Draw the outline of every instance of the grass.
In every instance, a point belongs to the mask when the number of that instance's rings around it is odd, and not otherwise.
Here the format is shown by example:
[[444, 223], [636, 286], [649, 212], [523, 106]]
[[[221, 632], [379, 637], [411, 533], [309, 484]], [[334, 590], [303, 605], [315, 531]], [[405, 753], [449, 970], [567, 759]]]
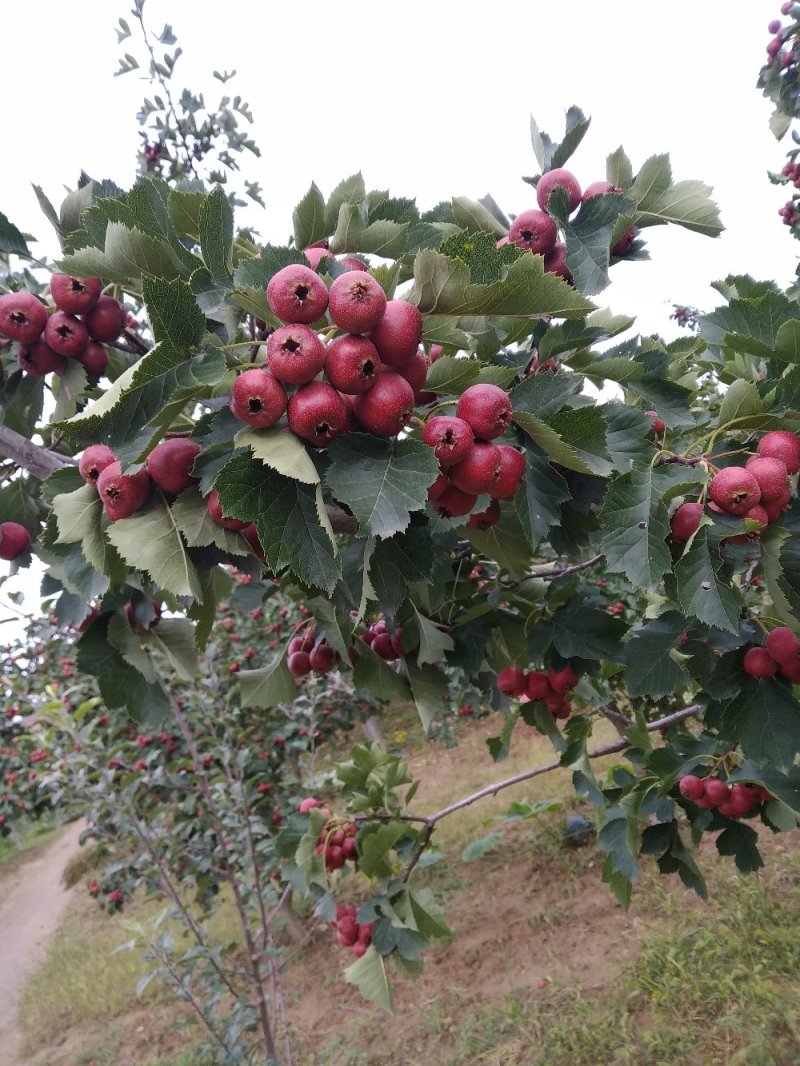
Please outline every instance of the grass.
[[0, 838], [0, 884], [12, 878], [20, 868], [40, 855], [61, 830], [61, 825], [49, 817], [34, 821], [25, 819], [17, 825], [16, 837], [11, 835]]

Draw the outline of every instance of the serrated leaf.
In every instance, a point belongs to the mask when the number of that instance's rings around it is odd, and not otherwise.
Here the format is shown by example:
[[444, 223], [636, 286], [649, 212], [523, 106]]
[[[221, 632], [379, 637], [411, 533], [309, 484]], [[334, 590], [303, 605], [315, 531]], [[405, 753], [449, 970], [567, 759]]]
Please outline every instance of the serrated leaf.
[[156, 585], [175, 596], [191, 596], [199, 600], [202, 593], [196, 569], [190, 558], [170, 509], [160, 502], [153, 502], [145, 509], [128, 518], [112, 523], [107, 532], [108, 538], [125, 561], [134, 568], [149, 574]]
[[526, 463], [525, 475], [521, 486], [514, 498], [513, 505], [522, 528], [532, 549], [547, 535], [551, 527], [559, 522], [561, 517], [561, 505], [571, 497], [565, 480], [553, 469], [545, 456], [534, 448], [528, 448], [525, 453]]
[[259, 539], [271, 569], [278, 571], [287, 566], [305, 583], [332, 592], [341, 575], [335, 540], [318, 497], [319, 487], [308, 486], [279, 474], [247, 454], [239, 452], [223, 467], [214, 482], [225, 514], [248, 522], [255, 521]]
[[169, 243], [115, 222], [108, 222], [103, 249], [88, 246], [66, 255], [59, 261], [58, 266], [62, 272], [79, 276], [99, 276], [108, 281], [126, 283], [138, 281], [146, 274], [166, 280], [172, 280], [188, 275], [188, 268]]
[[521, 519], [512, 507], [502, 507], [500, 521], [487, 529], [482, 530], [465, 527], [463, 533], [479, 553], [492, 560], [513, 576], [520, 576], [530, 565], [533, 548]]
[[511, 318], [532, 318], [548, 315], [567, 318], [580, 317], [593, 310], [594, 306], [565, 282], [551, 273], [545, 273], [542, 256], [523, 256], [512, 263], [504, 279], [487, 285], [470, 284], [469, 269], [462, 261], [448, 258], [433, 250], [423, 250], [416, 255], [414, 265], [414, 286], [407, 298], [418, 307], [423, 314], [481, 316], [486, 314]]
[[744, 379], [738, 379], [730, 385], [725, 394], [722, 401], [716, 425], [721, 428], [736, 420], [750, 416], [763, 414], [764, 405], [755, 384]]
[[643, 696], [658, 697], [671, 695], [687, 685], [689, 679], [686, 670], [671, 658], [670, 652], [677, 647], [686, 626], [686, 621], [678, 612], [670, 611], [634, 629], [624, 649], [625, 676], [629, 694], [634, 697]]
[[419, 647], [416, 657], [416, 662], [420, 667], [427, 663], [434, 664], [441, 662], [446, 659], [446, 652], [451, 651], [455, 645], [449, 634], [438, 626], [430, 619], [421, 614], [416, 605], [412, 601], [411, 605], [413, 613], [409, 628]]
[[358, 861], [359, 869], [366, 877], [385, 877], [391, 875], [392, 867], [389, 861], [389, 856], [396, 843], [409, 832], [406, 824], [399, 822], [387, 822], [374, 829], [360, 833], [358, 840]]
[[452, 197], [452, 211], [455, 222], [461, 227], [472, 233], [484, 232], [491, 233], [498, 237], [502, 237], [506, 235], [508, 227], [503, 226], [494, 215], [483, 204], [465, 197]]
[[425, 390], [449, 395], [457, 395], [476, 382], [481, 365], [477, 360], [447, 356], [441, 356], [429, 368], [425, 385]]
[[241, 697], [243, 705], [251, 705], [265, 710], [283, 704], [289, 705], [295, 700], [297, 693], [297, 684], [286, 664], [288, 644], [268, 667], [256, 670], [243, 670], [239, 672], [238, 679], [241, 689]]
[[326, 484], [338, 501], [348, 506], [358, 520], [362, 531], [381, 537], [388, 537], [407, 529], [412, 511], [423, 510], [427, 502], [427, 490], [437, 476], [438, 464], [432, 449], [416, 440], [385, 440], [366, 434], [349, 433], [332, 442], [329, 452], [332, 461], [325, 475]]
[[574, 153], [588, 130], [591, 120], [586, 118], [581, 109], [573, 105], [568, 109], [566, 119], [566, 130], [564, 138], [556, 147], [551, 157], [549, 169], [559, 168], [564, 166]]
[[0, 212], [0, 253], [6, 254], [14, 254], [26, 257], [30, 256], [30, 252], [23, 234], [8, 218], [4, 213]]
[[405, 666], [411, 691], [424, 731], [427, 733], [434, 718], [442, 709], [442, 696], [449, 696], [448, 679], [437, 667], [430, 665], [420, 666], [408, 657], [405, 661]]
[[614, 662], [620, 662], [624, 654], [622, 643], [627, 627], [621, 619], [611, 616], [594, 601], [589, 593], [579, 590], [552, 615], [552, 640], [557, 651], [564, 658], [608, 659]]
[[742, 681], [740, 689], [725, 711], [720, 733], [721, 739], [737, 741], [746, 757], [761, 765], [773, 767], [779, 772], [786, 773], [793, 767], [795, 758], [800, 749], [800, 705], [789, 688], [770, 678], [759, 679], [748, 677]]
[[634, 205], [632, 201], [618, 194], [609, 194], [592, 197], [582, 205], [576, 215], [570, 219], [566, 192], [558, 189], [550, 198], [548, 210], [557, 219], [565, 237], [567, 252], [567, 265], [579, 290], [589, 296], [598, 293], [608, 286], [610, 280], [608, 272], [611, 246], [616, 224], [621, 215], [629, 218], [633, 215]]
[[234, 446], [241, 448], [249, 448], [255, 458], [284, 476], [312, 485], [319, 483], [319, 475], [307, 450], [301, 439], [287, 429], [275, 427], [263, 430], [248, 428], [240, 429], [234, 438]]
[[716, 628], [732, 632], [738, 629], [740, 613], [743, 601], [740, 593], [717, 577], [722, 564], [715, 549], [713, 554], [708, 542], [706, 529], [701, 528], [695, 535], [690, 548], [678, 562], [674, 571], [677, 583], [678, 602], [683, 613]]
[[94, 485], [85, 484], [72, 492], [60, 494], [53, 499], [53, 511], [56, 518], [58, 529], [57, 543], [69, 543], [80, 542], [98, 525], [103, 506]]
[[406, 532], [375, 542], [369, 554], [369, 597], [377, 601], [384, 612], [392, 614], [399, 608], [405, 599], [408, 585], [414, 582], [426, 583], [432, 575], [434, 560], [429, 533], [426, 529], [411, 526]]
[[324, 197], [313, 181], [308, 191], [295, 208], [293, 212], [293, 228], [296, 247], [301, 250], [305, 249], [330, 235], [330, 231], [326, 229]]
[[668, 513], [660, 494], [652, 467], [636, 467], [614, 481], [605, 499], [601, 515], [606, 532], [601, 543], [601, 549], [606, 556], [606, 566], [613, 572], [624, 573], [632, 585], [640, 587], [654, 586], [671, 567], [671, 556], [666, 541], [669, 531]]
[[488, 834], [483, 837], [473, 841], [464, 848], [461, 854], [461, 861], [465, 863], [473, 862], [494, 849], [501, 843], [505, 835], [501, 832], [495, 831]]
[[233, 277], [233, 213], [228, 198], [218, 184], [202, 203], [199, 215], [199, 236], [203, 259], [215, 282], [223, 286], [229, 285]]
[[716, 204], [709, 197], [712, 188], [701, 182], [690, 180], [673, 184], [670, 164], [668, 155], [654, 155], [643, 164], [627, 194], [638, 205], [633, 224], [642, 227], [672, 222], [694, 231], [710, 236], [718, 236], [723, 230]]
[[389, 1011], [393, 1010], [393, 1003], [391, 991], [382, 958], [371, 944], [364, 955], [344, 971], [346, 980], [357, 987], [364, 997]]
[[248, 548], [242, 536], [237, 532], [226, 529], [213, 519], [209, 513], [206, 500], [202, 497], [199, 488], [193, 487], [182, 493], [171, 505], [171, 511], [176, 525], [190, 548], [214, 545], [226, 552], [236, 555], [248, 554]]
[[353, 668], [353, 682], [356, 687], [368, 691], [378, 698], [388, 700], [394, 698], [405, 700], [411, 700], [411, 692], [407, 681], [394, 670], [365, 643], [359, 642], [357, 646], [358, 655]]
[[326, 204], [325, 225], [326, 232], [323, 236], [330, 236], [336, 228], [340, 212], [340, 207], [344, 204], [359, 204], [366, 198], [366, 191], [363, 176], [359, 172], [341, 181], [333, 190]]
[[588, 474], [592, 471], [587, 464], [559, 434], [559, 433], [539, 417], [523, 411], [514, 411], [513, 420], [550, 458], [562, 466], [580, 473]]

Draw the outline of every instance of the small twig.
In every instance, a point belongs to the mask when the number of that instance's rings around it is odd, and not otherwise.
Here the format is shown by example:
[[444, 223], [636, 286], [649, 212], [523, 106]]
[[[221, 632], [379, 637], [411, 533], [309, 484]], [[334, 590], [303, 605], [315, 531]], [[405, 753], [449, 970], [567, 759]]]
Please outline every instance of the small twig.
[[600, 553], [583, 562], [556, 569], [524, 572], [517, 580], [502, 583], [503, 587], [508, 589], [515, 588], [526, 580], [537, 579], [548, 581], [552, 580], [585, 570], [594, 566], [606, 558], [604, 554]]
[[0, 455], [12, 460], [15, 464], [40, 480], [44, 480], [57, 470], [69, 465], [74, 465], [74, 459], [56, 453], [43, 446], [35, 444], [7, 426], [0, 426]]
[[627, 729], [634, 725], [634, 721], [629, 718], [614, 708], [607, 705], [599, 707], [600, 712], [612, 723], [619, 734], [623, 737], [627, 737]]

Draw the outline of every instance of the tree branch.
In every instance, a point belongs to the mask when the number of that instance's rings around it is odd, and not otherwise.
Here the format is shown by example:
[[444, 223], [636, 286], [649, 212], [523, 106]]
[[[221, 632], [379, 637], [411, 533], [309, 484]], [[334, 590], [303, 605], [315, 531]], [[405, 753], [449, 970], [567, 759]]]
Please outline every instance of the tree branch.
[[68, 465], [74, 465], [74, 460], [51, 451], [43, 446], [35, 444], [6, 426], [0, 426], [0, 453], [40, 480], [44, 480], [54, 472]]
[[604, 554], [600, 553], [583, 562], [555, 569], [547, 570], [530, 571], [523, 573], [519, 579], [509, 582], [504, 582], [502, 588], [514, 588], [527, 580], [537, 578], [541, 580], [549, 581], [587, 569], [599, 563], [605, 558]]

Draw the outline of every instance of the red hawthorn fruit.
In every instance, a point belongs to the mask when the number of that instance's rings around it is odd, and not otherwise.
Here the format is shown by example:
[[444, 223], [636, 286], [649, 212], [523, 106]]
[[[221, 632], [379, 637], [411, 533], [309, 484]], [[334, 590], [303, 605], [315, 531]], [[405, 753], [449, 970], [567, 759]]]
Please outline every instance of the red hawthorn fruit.
[[544, 261], [544, 268], [545, 272], [553, 273], [569, 284], [573, 284], [573, 277], [567, 265], [567, 249], [565, 243], [557, 243], [551, 252], [546, 255]]
[[501, 512], [500, 505], [497, 499], [492, 499], [485, 510], [471, 514], [467, 522], [468, 528], [484, 531], [493, 526], [501, 519]]
[[79, 319], [63, 311], [56, 311], [49, 318], [45, 327], [43, 338], [50, 348], [58, 354], [65, 357], [75, 357], [84, 351], [89, 341], [89, 335], [86, 325]]
[[261, 429], [271, 427], [281, 418], [287, 407], [288, 399], [285, 391], [280, 383], [267, 369], [254, 368], [241, 373], [236, 379], [232, 387], [229, 404], [230, 409], [236, 418], [248, 425]]
[[537, 203], [542, 211], [546, 211], [552, 192], [557, 188], [562, 188], [567, 192], [570, 213], [577, 208], [581, 200], [581, 188], [575, 176], [569, 171], [564, 168], [557, 168], [543, 173], [536, 187]]
[[118, 301], [109, 296], [101, 295], [93, 307], [83, 319], [85, 325], [91, 338], [100, 343], [109, 343], [115, 341], [122, 332], [126, 317], [125, 309]]
[[375, 383], [382, 366], [378, 353], [371, 341], [366, 337], [350, 334], [345, 334], [336, 338], [328, 345], [325, 358], [325, 375], [329, 382], [341, 393], [352, 395], [361, 394], [371, 389]]
[[621, 188], [607, 181], [598, 181], [590, 184], [583, 192], [582, 199], [583, 203], [596, 196], [610, 194], [618, 194], [622, 192]]
[[759, 456], [774, 458], [783, 461], [787, 468], [788, 473], [792, 475], [800, 471], [800, 438], [794, 434], [787, 431], [777, 430], [766, 433], [761, 439], [757, 448]]
[[493, 490], [493, 496], [499, 500], [511, 500], [518, 490], [525, 475], [526, 464], [525, 455], [509, 445], [499, 444], [496, 446], [500, 454], [500, 473]]
[[769, 525], [769, 515], [763, 506], [759, 505], [755, 505], [742, 515], [743, 520], [759, 523], [759, 528], [750, 535], [756, 535]]
[[765, 647], [751, 647], [745, 653], [742, 663], [744, 671], [749, 675], [758, 678], [762, 678], [774, 676], [778, 665]]
[[502, 388], [488, 383], [473, 385], [466, 389], [459, 399], [456, 408], [456, 416], [468, 423], [477, 439], [487, 441], [499, 436], [510, 426], [512, 419], [512, 406], [508, 395]]
[[765, 643], [766, 650], [775, 662], [781, 665], [789, 663], [800, 655], [800, 642], [792, 630], [787, 627], [777, 627], [768, 633]]
[[378, 281], [364, 270], [352, 270], [338, 276], [332, 283], [329, 296], [329, 312], [333, 323], [350, 334], [367, 333], [375, 327], [383, 315], [387, 305], [386, 295]]
[[303, 651], [298, 651], [289, 655], [287, 659], [287, 667], [292, 674], [297, 677], [302, 677], [308, 675], [312, 670], [309, 653]]
[[310, 665], [312, 670], [317, 673], [324, 674], [328, 672], [333, 668], [335, 661], [335, 653], [333, 648], [329, 644], [321, 643], [310, 652], [309, 657]]
[[386, 632], [376, 634], [371, 643], [372, 650], [383, 659], [387, 661], [393, 661], [398, 658], [398, 654], [393, 644], [391, 636]]
[[494, 494], [494, 487], [500, 477], [500, 453], [495, 445], [479, 441], [472, 448], [464, 459], [450, 468], [448, 472], [451, 482], [463, 492], [478, 495], [485, 493]]
[[335, 260], [335, 258], [328, 248], [324, 247], [311, 246], [311, 247], [304, 249], [303, 253], [313, 269], [317, 270], [322, 259], [328, 257]]
[[107, 516], [112, 522], [129, 517], [147, 503], [153, 484], [145, 467], [132, 474], [122, 474], [120, 462], [115, 461], [102, 470], [97, 480], [97, 488]]
[[429, 487], [427, 491], [427, 499], [432, 502], [440, 498], [441, 496], [450, 485], [450, 481], [445, 473], [440, 473], [435, 480]]
[[322, 317], [328, 306], [328, 290], [324, 282], [314, 270], [301, 264], [290, 264], [277, 272], [269, 281], [266, 292], [268, 303], [272, 312], [284, 323], [309, 325]]
[[709, 489], [712, 500], [726, 513], [737, 516], [742, 516], [760, 501], [760, 488], [754, 475], [742, 467], [732, 466], [720, 470], [711, 480]]
[[791, 497], [788, 489], [787, 492], [777, 500], [773, 502], [763, 504], [767, 516], [770, 523], [775, 523], [789, 506], [791, 501]]
[[222, 508], [219, 498], [219, 494], [217, 490], [212, 490], [209, 494], [206, 500], [208, 512], [214, 521], [225, 528], [234, 531], [243, 531], [249, 523], [238, 519], [225, 517]]
[[634, 226], [630, 226], [623, 234], [615, 244], [611, 246], [610, 253], [612, 256], [620, 258], [626, 256], [630, 250], [636, 235], [636, 230]]
[[422, 332], [422, 316], [417, 307], [403, 300], [391, 300], [386, 303], [384, 313], [371, 331], [370, 338], [375, 346], [383, 363], [394, 368], [401, 367], [413, 358], [418, 348]]
[[368, 271], [369, 268], [369, 264], [355, 256], [345, 256], [338, 260], [348, 271]]
[[354, 408], [356, 417], [363, 428], [380, 437], [392, 437], [401, 431], [407, 424], [413, 414], [414, 402], [414, 394], [411, 385], [397, 373], [387, 371], [379, 375], [371, 390], [356, 397]]
[[460, 462], [467, 457], [474, 445], [474, 435], [468, 423], [456, 416], [441, 415], [431, 418], [426, 424], [422, 433], [422, 441], [432, 448], [442, 467], [449, 467]]
[[276, 330], [267, 338], [267, 359], [269, 368], [276, 379], [287, 384], [300, 385], [309, 383], [322, 371], [326, 361], [326, 349], [316, 332], [306, 325], [300, 324], [289, 324]]
[[524, 671], [519, 667], [513, 666], [509, 666], [502, 669], [497, 676], [497, 686], [498, 690], [506, 695], [513, 696], [520, 696], [525, 692], [526, 686], [526, 677]]
[[800, 683], [800, 654], [797, 657], [786, 663], [781, 663], [777, 666], [779, 674], [794, 684]]
[[735, 783], [731, 788], [730, 794], [728, 802], [734, 813], [734, 817], [743, 815], [749, 812], [759, 801], [758, 797], [751, 788], [744, 783]]
[[526, 693], [529, 699], [537, 701], [543, 701], [553, 697], [554, 693], [550, 686], [547, 674], [541, 671], [531, 671], [526, 676]]
[[289, 400], [287, 411], [289, 425], [293, 432], [318, 447], [324, 447], [345, 429], [348, 412], [342, 396], [329, 384], [321, 382], [312, 382], [298, 388]]
[[680, 543], [686, 542], [698, 530], [703, 511], [703, 505], [698, 502], [681, 504], [674, 513], [670, 521], [670, 534], [673, 541]]
[[[131, 629], [138, 634], [142, 634], [153, 628], [159, 623], [162, 613], [162, 604], [152, 598], [149, 602], [149, 614], [147, 610], [147, 605], [139, 601], [139, 607], [131, 601], [127, 603], [125, 609], [126, 617]], [[145, 745], [139, 743], [140, 747]]]
[[646, 416], [650, 418], [652, 423], [652, 432], [657, 436], [663, 435], [666, 430], [666, 426], [663, 420], [659, 416], [657, 412], [653, 410], [649, 410], [644, 412]]
[[714, 806], [718, 807], [722, 803], [726, 802], [729, 796], [729, 786], [719, 778], [709, 778], [704, 783], [705, 798]]
[[508, 235], [509, 241], [518, 247], [530, 251], [535, 254], [545, 255], [554, 249], [558, 235], [558, 228], [556, 222], [546, 212], [539, 210], [529, 210], [521, 213], [515, 218], [510, 227]]
[[259, 538], [256, 523], [248, 523], [241, 532], [243, 536], [254, 553], [261, 562], [266, 565], [266, 558], [264, 549]]
[[424, 349], [420, 346], [410, 361], [395, 368], [396, 372], [406, 379], [413, 388], [416, 403], [427, 403], [436, 398], [435, 394], [423, 391], [430, 365], [430, 360]]
[[84, 367], [88, 379], [95, 381], [99, 380], [106, 372], [109, 362], [109, 357], [105, 347], [93, 340], [89, 340], [84, 350], [73, 357]]
[[34, 377], [43, 377], [52, 372], [62, 373], [66, 367], [66, 361], [65, 357], [56, 352], [43, 340], [38, 340], [31, 344], [20, 348], [18, 354], [18, 362], [22, 370]]
[[702, 779], [693, 774], [687, 774], [682, 777], [679, 782], [679, 790], [682, 796], [690, 801], [695, 802], [703, 798], [705, 794], [705, 785]]
[[465, 516], [471, 511], [477, 501], [477, 496], [464, 492], [448, 482], [447, 488], [433, 501], [434, 510], [443, 518], [453, 518]]
[[786, 465], [782, 460], [766, 456], [756, 455], [747, 460], [745, 467], [756, 479], [759, 485], [761, 493], [760, 503], [763, 505], [774, 502], [782, 498], [789, 490], [789, 475]]
[[554, 671], [551, 667], [547, 672], [547, 678], [550, 688], [555, 692], [562, 695], [571, 690], [579, 683], [579, 676], [568, 666], [558, 671]]
[[0, 559], [11, 561], [15, 560], [28, 549], [31, 543], [31, 535], [25, 527], [14, 521], [0, 522]]
[[78, 465], [79, 472], [86, 482], [92, 484], [96, 483], [102, 471], [116, 461], [114, 453], [108, 446], [101, 444], [95, 444], [86, 448], [82, 455]]
[[100, 296], [102, 289], [102, 283], [99, 278], [91, 277], [81, 277], [59, 274], [53, 274], [50, 280], [50, 288], [53, 301], [60, 310], [73, 315], [84, 314], [90, 311], [95, 305]]
[[187, 438], [166, 438], [159, 442], [147, 458], [146, 467], [155, 485], [167, 494], [176, 495], [193, 485], [198, 483], [198, 479], [191, 475], [191, 469], [195, 459], [201, 450], [197, 443]]
[[37, 341], [46, 327], [48, 316], [46, 308], [36, 297], [25, 291], [7, 293], [0, 297], [0, 335], [24, 345], [30, 345]]

